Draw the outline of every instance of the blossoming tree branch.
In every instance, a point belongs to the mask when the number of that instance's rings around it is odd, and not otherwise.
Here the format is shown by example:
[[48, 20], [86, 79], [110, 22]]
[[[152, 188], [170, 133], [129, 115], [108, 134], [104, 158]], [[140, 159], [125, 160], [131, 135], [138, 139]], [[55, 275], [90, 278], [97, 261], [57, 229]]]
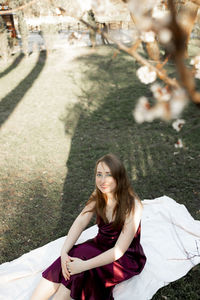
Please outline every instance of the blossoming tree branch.
[[[200, 94], [197, 90], [195, 80], [200, 78], [200, 55], [195, 57], [191, 61], [190, 66], [186, 65], [185, 60], [188, 56], [188, 44], [193, 27], [196, 20], [198, 11], [200, 4], [200, 0], [139, 0], [84, 0], [64, 1], [46, 0], [50, 5], [56, 9], [60, 9], [63, 15], [71, 16], [82, 22], [89, 27], [117, 45], [120, 50], [124, 51], [130, 55], [141, 65], [136, 72], [137, 75], [141, 82], [149, 86], [155, 101], [152, 106], [148, 98], [142, 95], [138, 100], [133, 113], [136, 122], [141, 123], [146, 121], [150, 122], [157, 118], [164, 120], [175, 120], [172, 127], [179, 132], [186, 121], [178, 119], [190, 100], [200, 108]], [[132, 46], [127, 46], [127, 44], [120, 42], [109, 35], [109, 32], [103, 32], [95, 26], [90, 24], [85, 20], [84, 16], [89, 10], [93, 11], [95, 15], [105, 15], [115, 10], [124, 9], [134, 22], [137, 33]], [[167, 64], [169, 60], [174, 62], [178, 75], [176, 78], [172, 78], [168, 75]], [[30, 6], [40, 1], [35, 0], [29, 1], [23, 1], [19, 2], [24, 4], [19, 7], [15, 6], [13, 11], [21, 10], [26, 10], [27, 6]], [[144, 49], [148, 53], [148, 58], [143, 55], [139, 51], [141, 45], [145, 45]], [[161, 55], [161, 48], [164, 49], [165, 54]], [[179, 146], [183, 145], [180, 141]]]
[[[200, 94], [197, 90], [195, 84], [195, 78], [200, 78], [200, 56], [196, 56], [191, 62], [193, 68], [186, 67], [185, 60], [187, 54], [189, 38], [195, 22], [200, 4], [200, 0], [182, 1], [176, 1], [170, 0], [166, 1], [158, 0], [121, 0], [126, 6], [137, 29], [137, 37], [133, 45], [129, 47], [110, 36], [109, 33], [102, 32], [98, 29], [89, 24], [80, 16], [79, 20], [89, 27], [103, 35], [117, 45], [119, 49], [124, 51], [135, 58], [142, 66], [135, 72], [143, 84], [149, 84], [156, 103], [152, 106], [147, 98], [143, 96], [139, 99], [133, 114], [136, 122], [141, 123], [145, 121], [152, 121], [157, 118], [165, 120], [172, 120], [178, 118], [190, 100], [198, 106], [200, 106]], [[119, 4], [119, 1], [105, 0], [90, 0], [82, 2], [77, 0], [80, 8], [79, 15], [83, 15], [85, 11], [92, 9], [95, 14], [106, 14], [109, 7]], [[178, 74], [178, 78], [172, 78], [168, 76], [166, 66], [169, 59], [174, 61]], [[148, 55], [148, 59], [141, 55], [138, 50], [141, 43], [145, 44]], [[180, 126], [172, 126], [180, 130], [184, 122], [181, 119], [180, 122], [176, 120]], [[165, 48], [165, 56], [161, 57], [160, 47]], [[160, 83], [155, 83], [158, 78]]]
[[[182, 1], [176, 1], [170, 0], [166, 1], [156, 0], [143, 0], [139, 1], [133, 0], [121, 0], [126, 4], [128, 9], [137, 29], [137, 38], [131, 47], [121, 43], [110, 37], [109, 34], [101, 33], [108, 39], [112, 40], [119, 48], [135, 58], [141, 64], [136, 73], [141, 82], [150, 85], [150, 89], [154, 97], [155, 104], [151, 105], [149, 99], [141, 95], [133, 112], [136, 122], [141, 123], [145, 121], [150, 122], [157, 118], [165, 120], [175, 120], [172, 125], [176, 131], [180, 131], [185, 121], [179, 118], [184, 109], [190, 101], [191, 101], [200, 108], [200, 94], [197, 90], [195, 82], [195, 78], [200, 79], [200, 56], [194, 57], [191, 61], [192, 68], [186, 65], [185, 60], [188, 56], [188, 43], [197, 15], [200, 4], [200, 0]], [[166, 67], [169, 59], [173, 61], [178, 74], [177, 78], [172, 78], [168, 76]], [[106, 11], [106, 6], [108, 1], [101, 1], [98, 6], [97, 1], [91, 1], [91, 7], [97, 14], [99, 9]], [[141, 43], [145, 44], [148, 55], [148, 59], [141, 55], [138, 50]], [[180, 138], [174, 146], [178, 148], [184, 147]], [[165, 48], [165, 56], [161, 57], [160, 47]], [[155, 81], [159, 78], [159, 83]]]

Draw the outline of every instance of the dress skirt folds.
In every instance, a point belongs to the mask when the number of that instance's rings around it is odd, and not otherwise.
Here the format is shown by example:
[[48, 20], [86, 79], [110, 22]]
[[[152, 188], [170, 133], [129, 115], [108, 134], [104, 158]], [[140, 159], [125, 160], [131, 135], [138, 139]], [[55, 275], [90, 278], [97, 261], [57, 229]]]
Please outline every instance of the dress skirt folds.
[[[55, 283], [61, 283], [69, 289], [71, 290], [71, 297], [75, 300], [114, 300], [112, 292], [115, 285], [140, 273], [145, 265], [146, 257], [140, 243], [140, 236], [141, 224], [139, 227], [128, 249], [122, 257], [114, 262], [101, 267], [95, 268], [75, 275], [71, 275], [69, 280], [65, 280], [62, 274], [61, 263], [61, 257], [57, 258], [42, 274], [43, 277]], [[76, 257], [85, 260], [92, 258], [100, 254], [114, 246], [120, 234], [120, 231], [113, 230], [112, 223], [105, 224], [101, 218], [98, 224], [98, 233], [96, 237], [85, 242], [84, 243], [75, 245], [69, 252], [69, 256]]]

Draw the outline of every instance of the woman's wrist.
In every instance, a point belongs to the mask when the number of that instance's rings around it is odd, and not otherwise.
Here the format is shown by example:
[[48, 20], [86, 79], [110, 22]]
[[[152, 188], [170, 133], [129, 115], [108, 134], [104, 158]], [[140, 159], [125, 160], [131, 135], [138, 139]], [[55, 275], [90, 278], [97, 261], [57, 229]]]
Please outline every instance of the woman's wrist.
[[82, 262], [83, 266], [82, 264], [83, 270], [82, 271], [84, 272], [89, 270], [87, 260], [82, 260]]
[[69, 253], [68, 252], [66, 248], [64, 246], [61, 250], [61, 255], [65, 255]]

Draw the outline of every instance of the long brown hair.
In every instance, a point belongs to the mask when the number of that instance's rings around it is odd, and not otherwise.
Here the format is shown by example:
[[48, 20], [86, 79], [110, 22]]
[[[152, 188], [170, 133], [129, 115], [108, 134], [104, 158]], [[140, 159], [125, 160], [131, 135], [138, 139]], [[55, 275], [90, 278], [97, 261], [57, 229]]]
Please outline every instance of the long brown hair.
[[[131, 213], [131, 212], [135, 207], [135, 198], [137, 197], [131, 186], [124, 166], [122, 162], [118, 158], [118, 157], [113, 154], [107, 154], [102, 157], [96, 162], [95, 171], [95, 176], [96, 178], [97, 167], [100, 162], [104, 163], [110, 168], [111, 174], [116, 181], [116, 189], [114, 194], [116, 201], [116, 205], [113, 212], [114, 220], [112, 224], [114, 229], [122, 229], [126, 216]], [[95, 205], [93, 210], [96, 213], [97, 217], [101, 217], [105, 223], [108, 223], [108, 220], [106, 216], [106, 205], [107, 199], [106, 195], [101, 192], [96, 185], [94, 192], [93, 192], [87, 203], [88, 204], [95, 201]]]

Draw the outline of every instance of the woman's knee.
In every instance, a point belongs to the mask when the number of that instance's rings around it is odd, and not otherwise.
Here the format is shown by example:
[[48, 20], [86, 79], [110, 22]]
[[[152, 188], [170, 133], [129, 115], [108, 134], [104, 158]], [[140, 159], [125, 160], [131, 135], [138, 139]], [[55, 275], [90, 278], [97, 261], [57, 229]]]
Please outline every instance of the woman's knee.
[[46, 300], [48, 299], [59, 289], [60, 285], [60, 284], [52, 282], [44, 278], [42, 278], [33, 293], [30, 300]]
[[53, 300], [71, 300], [72, 298], [70, 296], [70, 290], [67, 288], [62, 284], [60, 284], [60, 286], [55, 294], [53, 298]]

